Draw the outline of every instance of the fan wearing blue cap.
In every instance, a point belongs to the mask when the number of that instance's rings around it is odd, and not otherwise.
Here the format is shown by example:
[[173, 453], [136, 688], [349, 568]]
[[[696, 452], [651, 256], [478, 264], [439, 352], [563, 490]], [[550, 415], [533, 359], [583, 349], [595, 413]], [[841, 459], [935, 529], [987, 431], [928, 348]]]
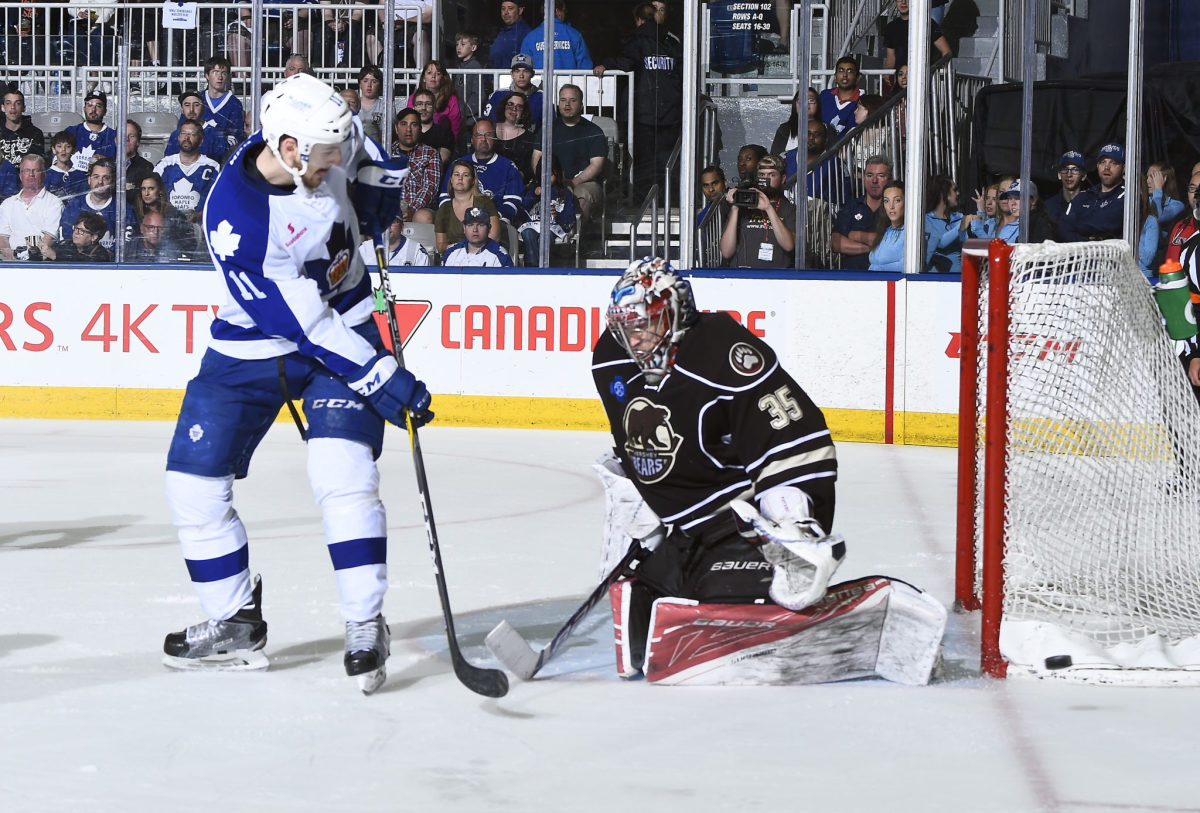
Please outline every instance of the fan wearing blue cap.
[[1061, 184], [1061, 191], [1045, 201], [1044, 210], [1057, 230], [1069, 204], [1088, 184], [1085, 159], [1082, 153], [1076, 150], [1069, 150], [1062, 155], [1056, 166], [1058, 177]]
[[1125, 182], [1125, 155], [1123, 145], [1111, 142], [1101, 147], [1097, 155], [1096, 172], [1099, 179], [1099, 185], [1082, 191], [1072, 199], [1059, 223], [1059, 235], [1061, 240], [1070, 242], [1116, 238], [1122, 235]]
[[[1036, 243], [1054, 239], [1053, 227], [1045, 215], [1043, 207], [1039, 203], [1039, 194], [1036, 185], [1030, 180], [1029, 185], [1029, 225], [1027, 242]], [[1022, 193], [1022, 182], [1018, 178], [998, 195], [1001, 200], [1012, 200], [1015, 219], [1005, 225], [999, 230], [997, 237], [1011, 244], [1019, 240], [1020, 222], [1024, 214], [1021, 210], [1020, 201]]]

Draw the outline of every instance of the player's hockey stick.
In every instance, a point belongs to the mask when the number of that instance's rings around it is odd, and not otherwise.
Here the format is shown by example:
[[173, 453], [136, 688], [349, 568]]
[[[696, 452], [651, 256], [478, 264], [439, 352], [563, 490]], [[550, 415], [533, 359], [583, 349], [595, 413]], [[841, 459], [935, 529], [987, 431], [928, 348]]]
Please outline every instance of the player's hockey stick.
[[[636, 539], [623, 557], [570, 617], [545, 648], [536, 653], [529, 644], [507, 620], [503, 620], [487, 635], [486, 642], [489, 649], [510, 671], [523, 680], [530, 680], [558, 650], [569, 636], [634, 561], [647, 553], [648, 549]], [[660, 528], [651, 538], [663, 535]]]
[[[479, 694], [489, 697], [503, 697], [508, 691], [508, 678], [502, 670], [475, 666], [466, 660], [458, 645], [433, 515], [424, 463], [416, 427], [411, 415], [406, 421], [427, 537], [434, 568], [434, 573], [443, 615], [451, 660], [457, 677], [466, 687]], [[405, 366], [403, 357], [402, 340], [393, 306], [386, 251], [383, 235], [374, 235], [375, 251], [381, 281], [380, 292], [386, 313], [394, 357], [401, 368]]]

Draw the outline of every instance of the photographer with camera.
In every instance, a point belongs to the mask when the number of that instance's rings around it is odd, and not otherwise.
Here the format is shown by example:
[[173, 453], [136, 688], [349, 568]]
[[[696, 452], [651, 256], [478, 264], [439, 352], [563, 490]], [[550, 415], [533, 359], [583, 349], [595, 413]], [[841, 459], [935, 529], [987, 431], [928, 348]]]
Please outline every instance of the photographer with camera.
[[734, 267], [759, 268], [790, 268], [794, 266], [795, 237], [790, 225], [795, 223], [796, 207], [785, 199], [783, 189], [785, 161], [780, 155], [767, 154], [759, 161], [755, 185], [732, 188], [726, 193], [726, 199], [732, 206], [720, 242], [721, 255]]

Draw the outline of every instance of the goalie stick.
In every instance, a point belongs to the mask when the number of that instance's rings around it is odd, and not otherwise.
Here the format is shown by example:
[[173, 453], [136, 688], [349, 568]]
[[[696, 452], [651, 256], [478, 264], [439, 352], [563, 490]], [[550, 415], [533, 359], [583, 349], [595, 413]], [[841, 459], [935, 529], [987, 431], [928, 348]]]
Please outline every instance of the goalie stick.
[[[434, 568], [434, 573], [444, 620], [450, 655], [455, 674], [462, 684], [478, 694], [495, 698], [502, 697], [508, 692], [508, 678], [502, 670], [475, 666], [467, 661], [458, 645], [433, 515], [424, 463], [416, 427], [410, 413], [406, 422], [427, 538]], [[380, 279], [380, 287], [377, 293], [377, 306], [382, 304], [385, 311], [395, 359], [401, 368], [405, 367], [400, 332], [394, 309], [389, 277], [384, 235], [376, 234], [373, 238]]]
[[[639, 540], [634, 540], [627, 552], [566, 622], [541, 652], [536, 652], [523, 637], [507, 620], [503, 620], [490, 632], [485, 640], [487, 646], [506, 667], [522, 680], [531, 680], [558, 650], [583, 619], [607, 593], [612, 584], [619, 580], [626, 568], [651, 549], [643, 546]], [[661, 528], [649, 538], [659, 542], [663, 532]]]

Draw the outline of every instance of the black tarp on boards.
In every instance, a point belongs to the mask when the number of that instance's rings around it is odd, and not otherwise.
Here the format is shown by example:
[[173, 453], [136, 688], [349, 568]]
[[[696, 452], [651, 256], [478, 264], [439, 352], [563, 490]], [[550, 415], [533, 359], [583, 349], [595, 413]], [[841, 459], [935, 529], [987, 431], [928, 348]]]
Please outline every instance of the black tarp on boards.
[[[1086, 156], [1089, 172], [1094, 171], [1097, 150], [1109, 141], [1125, 142], [1126, 77], [1105, 76], [1096, 78], [1035, 83], [1032, 131], [1021, 116], [1021, 84], [993, 85], [982, 90], [976, 97], [973, 127], [973, 147], [964, 168], [967, 175], [965, 189], [974, 190], [1002, 175], [1019, 172], [1022, 134], [1030, 132], [1033, 147], [1031, 174], [1044, 200], [1059, 189], [1055, 164], [1065, 151], [1076, 148]], [[1200, 160], [1200, 62], [1159, 64], [1146, 72], [1142, 102], [1143, 134], [1140, 177], [1151, 162], [1166, 160], [1174, 166], [1181, 196], [1186, 188], [1192, 165]], [[1135, 173], [1127, 168], [1127, 177]]]

